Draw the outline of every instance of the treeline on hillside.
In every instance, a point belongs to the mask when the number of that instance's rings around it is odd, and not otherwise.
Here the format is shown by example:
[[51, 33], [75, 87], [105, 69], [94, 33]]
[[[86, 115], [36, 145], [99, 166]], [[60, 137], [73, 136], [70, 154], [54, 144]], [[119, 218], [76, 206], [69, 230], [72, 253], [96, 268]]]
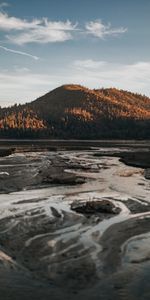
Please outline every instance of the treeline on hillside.
[[37, 116], [36, 112], [35, 112], [24, 105], [24, 107], [23, 109], [20, 105], [16, 105], [14, 106], [9, 108], [9, 107], [4, 109], [0, 108], [0, 130], [2, 130], [6, 131], [10, 129], [41, 129], [46, 128], [46, 125], [44, 123], [44, 121]]
[[47, 128], [41, 128], [37, 129], [29, 128], [6, 128], [0, 129], [0, 138], [15, 138], [17, 139], [22, 138], [27, 138], [31, 139], [38, 138], [46, 138], [69, 139], [127, 139], [150, 139], [150, 121], [144, 121], [146, 122], [131, 120], [124, 120], [122, 119], [113, 121], [104, 120], [99, 124], [95, 122], [82, 122], [79, 120], [71, 118], [67, 124], [63, 121], [52, 122]]
[[6, 108], [0, 108], [0, 138], [46, 138], [69, 139], [134, 139], [150, 139], [150, 98], [126, 91], [118, 90], [114, 88], [107, 89], [91, 90], [78, 85], [67, 85], [58, 88], [30, 103], [27, 103], [23, 105], [16, 105]]

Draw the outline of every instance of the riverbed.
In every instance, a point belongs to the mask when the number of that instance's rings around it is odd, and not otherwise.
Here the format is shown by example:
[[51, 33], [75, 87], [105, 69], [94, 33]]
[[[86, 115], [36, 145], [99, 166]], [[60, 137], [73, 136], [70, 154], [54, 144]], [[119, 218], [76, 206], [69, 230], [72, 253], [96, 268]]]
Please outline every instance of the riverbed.
[[[70, 150], [18, 152], [5, 157], [0, 157], [0, 298], [5, 300], [28, 299], [46, 300], [51, 299], [72, 299], [107, 300], [111, 299], [146, 300], [150, 299], [149, 279], [150, 271], [150, 180], [145, 177], [143, 168], [129, 166], [120, 161], [120, 158], [110, 154], [124, 150], [114, 147], [110, 148], [93, 147], [87, 150]], [[96, 201], [110, 201], [119, 212], [115, 214], [94, 213], [90, 214], [78, 213], [72, 209], [72, 204], [79, 205], [83, 203]], [[97, 153], [102, 154], [98, 157]], [[130, 151], [129, 147], [126, 151]]]

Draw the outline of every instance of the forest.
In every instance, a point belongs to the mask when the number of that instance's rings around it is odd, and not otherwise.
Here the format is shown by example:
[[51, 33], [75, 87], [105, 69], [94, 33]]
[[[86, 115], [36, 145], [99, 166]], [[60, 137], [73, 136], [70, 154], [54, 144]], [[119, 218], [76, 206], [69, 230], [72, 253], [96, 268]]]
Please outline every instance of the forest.
[[20, 104], [5, 108], [0, 108], [0, 138], [38, 138], [89, 139], [114, 139], [118, 138], [133, 139], [150, 139], [150, 100], [148, 97], [122, 90], [118, 90], [114, 88], [106, 89], [105, 88], [92, 90], [79, 85], [64, 85], [29, 103], [21, 105]]

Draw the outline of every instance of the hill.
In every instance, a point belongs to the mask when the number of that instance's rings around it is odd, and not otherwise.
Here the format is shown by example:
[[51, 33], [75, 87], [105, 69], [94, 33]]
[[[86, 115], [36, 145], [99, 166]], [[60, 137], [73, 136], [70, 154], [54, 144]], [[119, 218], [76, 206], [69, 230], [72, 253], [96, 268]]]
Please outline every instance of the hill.
[[79, 85], [64, 85], [50, 92], [30, 103], [22, 105], [17, 105], [7, 108], [0, 108], [0, 137], [25, 137], [32, 138], [36, 137], [41, 138], [76, 138], [80, 139], [121, 138], [150, 138], [150, 100], [148, 97], [126, 91], [120, 90], [114, 88], [106, 89], [97, 89], [92, 90]]

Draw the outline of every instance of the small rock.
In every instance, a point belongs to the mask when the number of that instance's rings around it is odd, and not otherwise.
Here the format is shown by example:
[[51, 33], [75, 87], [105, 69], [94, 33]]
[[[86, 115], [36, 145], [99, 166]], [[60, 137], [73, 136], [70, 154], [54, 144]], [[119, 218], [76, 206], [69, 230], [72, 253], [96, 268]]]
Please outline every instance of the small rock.
[[51, 209], [53, 216], [57, 218], [61, 218], [61, 214], [58, 212], [56, 208], [52, 207], [51, 208]]

